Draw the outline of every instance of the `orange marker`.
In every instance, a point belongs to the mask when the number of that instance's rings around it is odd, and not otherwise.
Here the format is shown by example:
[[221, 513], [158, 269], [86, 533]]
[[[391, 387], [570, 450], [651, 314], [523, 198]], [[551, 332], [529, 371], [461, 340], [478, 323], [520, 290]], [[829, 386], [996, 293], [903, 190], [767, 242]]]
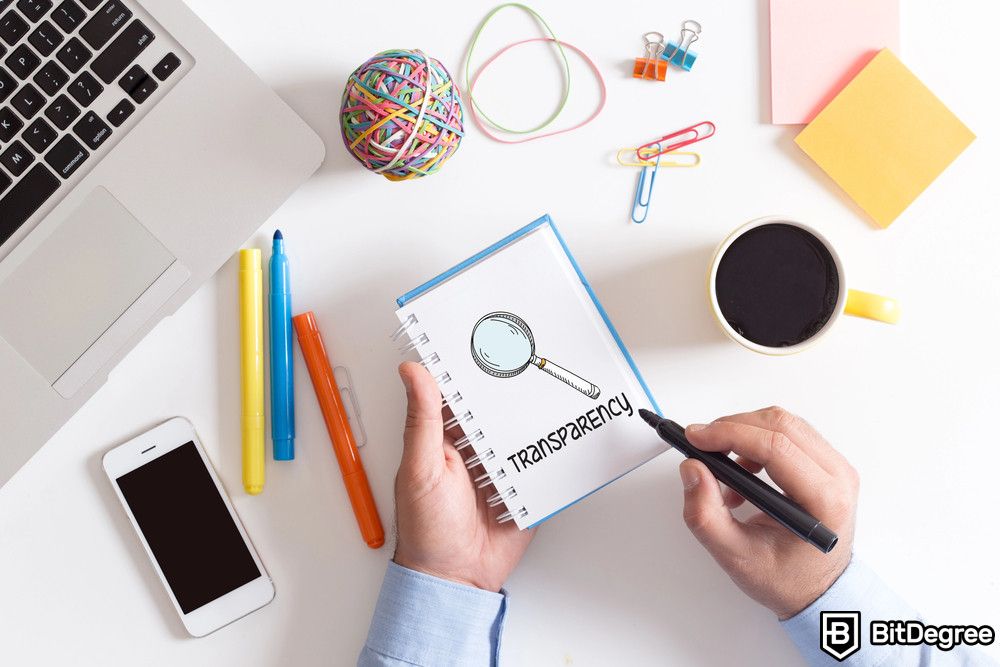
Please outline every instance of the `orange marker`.
[[350, 428], [342, 399], [313, 313], [309, 311], [292, 318], [300, 348], [303, 354], [345, 484], [363, 539], [370, 548], [376, 549], [384, 545], [384, 531], [353, 434]]

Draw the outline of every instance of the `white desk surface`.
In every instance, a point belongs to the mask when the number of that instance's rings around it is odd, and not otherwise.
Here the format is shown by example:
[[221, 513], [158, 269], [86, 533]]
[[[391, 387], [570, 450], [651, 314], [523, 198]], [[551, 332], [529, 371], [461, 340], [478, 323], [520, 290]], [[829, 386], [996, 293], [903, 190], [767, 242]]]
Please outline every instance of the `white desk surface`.
[[[1000, 623], [998, 439], [1000, 292], [997, 164], [1000, 106], [993, 74], [998, 14], [991, 3], [903, 1], [903, 59], [979, 137], [888, 231], [878, 231], [792, 142], [798, 128], [769, 125], [767, 1], [584, 4], [533, 1], [562, 39], [586, 49], [608, 81], [608, 107], [595, 123], [571, 134], [520, 146], [496, 145], [471, 126], [458, 154], [434, 177], [394, 184], [361, 170], [341, 144], [337, 114], [343, 84], [352, 69], [379, 49], [420, 47], [458, 74], [469, 36], [493, 3], [399, 4], [392, 16], [368, 17], [365, 3], [191, 1], [192, 7], [327, 141], [327, 163], [251, 240], [265, 249], [275, 226], [284, 230], [292, 260], [295, 308], [316, 310], [332, 359], [352, 370], [370, 440], [362, 455], [390, 536], [404, 402], [396, 374], [397, 352], [389, 342], [395, 297], [544, 212], [552, 214], [666, 410], [679, 420], [694, 421], [778, 403], [808, 418], [855, 463], [863, 478], [856, 549], [894, 587], [935, 623]], [[11, 665], [320, 665], [352, 663], [364, 639], [392, 542], [374, 553], [360, 539], [301, 359], [297, 356], [297, 460], [269, 465], [263, 496], [245, 496], [240, 481], [236, 264], [234, 260], [126, 357], [101, 390], [0, 493], [0, 662]], [[770, 614], [744, 597], [684, 529], [676, 454], [669, 453], [545, 525], [508, 586], [513, 598], [503, 637], [503, 656], [510, 665], [797, 664], [798, 656]], [[188, 639], [101, 471], [100, 456], [109, 448], [175, 414], [193, 420], [277, 586], [277, 597], [268, 607], [205, 639]], [[851, 286], [897, 296], [906, 311], [898, 327], [846, 318], [822, 345], [790, 359], [757, 356], [724, 339], [713, 323], [703, 292], [709, 252], [728, 231], [749, 219], [776, 212], [810, 221], [836, 242], [848, 265]], [[701, 145], [702, 167], [660, 173], [648, 223], [627, 224], [636, 171], [613, 165], [614, 151], [704, 119], [718, 123], [718, 136]], [[553, 107], [559, 70], [540, 45], [512, 53], [482, 85], [482, 103], [524, 124]], [[670, 73], [666, 84], [635, 81], [628, 74], [643, 31], [658, 30], [671, 37], [688, 17], [705, 26], [691, 74]], [[482, 53], [536, 31], [509, 9], [485, 40]], [[596, 90], [581, 63], [575, 59], [569, 119], [587, 115]], [[521, 67], [541, 108], [518, 113], [509, 75]], [[1000, 643], [986, 650], [1000, 659]]]

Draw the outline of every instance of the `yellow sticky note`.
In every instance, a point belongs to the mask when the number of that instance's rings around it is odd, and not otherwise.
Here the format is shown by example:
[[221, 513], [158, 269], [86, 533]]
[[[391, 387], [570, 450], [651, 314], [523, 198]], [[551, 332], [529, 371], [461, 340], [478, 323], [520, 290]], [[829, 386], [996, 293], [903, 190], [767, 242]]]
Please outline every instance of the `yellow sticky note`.
[[888, 49], [882, 49], [794, 140], [880, 227], [888, 227], [974, 139], [975, 135]]

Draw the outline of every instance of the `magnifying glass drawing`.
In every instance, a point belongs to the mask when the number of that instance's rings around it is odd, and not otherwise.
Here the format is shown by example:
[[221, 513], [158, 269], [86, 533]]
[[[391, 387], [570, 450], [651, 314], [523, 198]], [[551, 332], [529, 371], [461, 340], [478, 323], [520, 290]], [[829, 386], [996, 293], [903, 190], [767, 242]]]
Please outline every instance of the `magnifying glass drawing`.
[[518, 375], [530, 365], [535, 366], [591, 398], [597, 399], [601, 390], [592, 383], [546, 359], [535, 355], [535, 345], [531, 330], [522, 318], [507, 312], [493, 312], [482, 317], [473, 328], [471, 340], [472, 357], [481, 370], [494, 377], [506, 378]]

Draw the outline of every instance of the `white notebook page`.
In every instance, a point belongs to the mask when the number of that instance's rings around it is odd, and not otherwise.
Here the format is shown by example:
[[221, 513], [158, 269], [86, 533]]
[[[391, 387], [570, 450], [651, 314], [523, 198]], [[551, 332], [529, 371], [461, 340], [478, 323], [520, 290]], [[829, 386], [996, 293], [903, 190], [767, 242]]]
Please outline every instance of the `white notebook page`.
[[[433, 375], [447, 372], [451, 379], [440, 386], [444, 395], [459, 391], [463, 399], [452, 408], [458, 416], [470, 411], [473, 418], [462, 426], [468, 434], [481, 428], [484, 438], [472, 445], [480, 456], [494, 455], [483, 464], [487, 471], [505, 470], [507, 476], [495, 484], [500, 492], [513, 486], [517, 495], [507, 502], [520, 528], [531, 526], [666, 450], [667, 446], [638, 415], [639, 408], [654, 409], [575, 271], [550, 224], [544, 224], [413, 299], [396, 312], [401, 322], [415, 314], [417, 322], [406, 331], [412, 339], [426, 333], [429, 341], [416, 349], [423, 358], [435, 352], [441, 360], [428, 366]], [[480, 319], [492, 313], [509, 313], [529, 326], [536, 356], [577, 375], [591, 395], [599, 387], [596, 399], [531, 363], [511, 377], [495, 377], [478, 366], [473, 353], [473, 330]], [[503, 315], [491, 318], [477, 334], [478, 354], [488, 367], [501, 372], [515, 367], [527, 356], [523, 325]], [[522, 506], [527, 516], [516, 516]]]

